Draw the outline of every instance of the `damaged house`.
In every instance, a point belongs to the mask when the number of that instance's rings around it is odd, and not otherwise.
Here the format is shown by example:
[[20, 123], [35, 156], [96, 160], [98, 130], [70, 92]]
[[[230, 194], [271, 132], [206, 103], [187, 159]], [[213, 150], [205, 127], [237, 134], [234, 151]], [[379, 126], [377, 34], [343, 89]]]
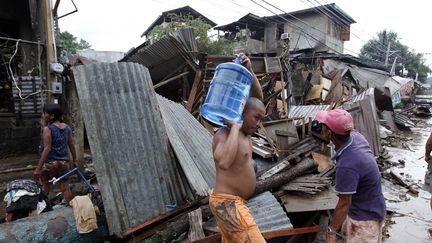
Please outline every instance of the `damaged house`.
[[344, 47], [344, 42], [350, 40], [350, 25], [357, 22], [353, 19], [334, 3], [317, 7], [273, 16], [263, 17], [259, 17], [250, 13], [244, 16], [237, 21], [226, 25], [216, 27], [213, 29], [224, 32], [224, 38], [235, 38], [238, 42], [235, 47], [236, 52], [243, 52], [253, 54], [262, 54], [273, 55], [282, 53], [282, 48], [279, 42], [283, 33], [288, 33], [291, 40], [290, 49], [292, 51], [305, 50], [309, 49], [318, 52], [343, 53]]
[[0, 56], [1, 60], [0, 73], [0, 158], [9, 154], [35, 152], [37, 148], [40, 129], [40, 117], [43, 104], [47, 102], [47, 88], [47, 80], [51, 79], [49, 72], [49, 62], [55, 59], [54, 51], [52, 46], [53, 42], [52, 20], [53, 16], [51, 10], [50, 1], [38, 1], [34, 0], [28, 1], [19, 0], [15, 1], [1, 1], [0, 6]]

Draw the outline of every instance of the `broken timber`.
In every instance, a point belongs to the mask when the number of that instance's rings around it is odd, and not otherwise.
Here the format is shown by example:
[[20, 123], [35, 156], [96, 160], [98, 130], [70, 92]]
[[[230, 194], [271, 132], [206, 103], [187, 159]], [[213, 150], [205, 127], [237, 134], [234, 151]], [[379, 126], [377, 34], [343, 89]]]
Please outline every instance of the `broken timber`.
[[256, 187], [255, 194], [258, 194], [267, 190], [271, 190], [273, 188], [277, 188], [281, 186], [299, 176], [303, 174], [304, 172], [309, 170], [317, 166], [316, 162], [313, 160], [309, 158], [304, 158], [302, 161], [290, 169], [288, 170], [272, 176], [272, 177], [265, 180], [257, 181]]
[[262, 180], [266, 179], [283, 170], [288, 166], [290, 165], [290, 160], [294, 159], [299, 156], [306, 153], [310, 152], [318, 148], [319, 145], [315, 142], [315, 140], [311, 138], [307, 138], [294, 145], [290, 150], [290, 152], [292, 151], [293, 153], [288, 156], [281, 161], [279, 162], [270, 169], [262, 174], [263, 175], [259, 176], [258, 180]]

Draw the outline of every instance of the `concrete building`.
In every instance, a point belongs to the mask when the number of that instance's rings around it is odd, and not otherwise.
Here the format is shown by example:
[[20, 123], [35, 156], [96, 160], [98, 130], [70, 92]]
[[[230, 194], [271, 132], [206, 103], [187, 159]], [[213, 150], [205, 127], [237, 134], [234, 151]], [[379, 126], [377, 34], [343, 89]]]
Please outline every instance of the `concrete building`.
[[281, 50], [281, 45], [279, 41], [282, 33], [288, 33], [291, 41], [290, 50], [294, 51], [311, 49], [318, 52], [343, 53], [345, 41], [349, 41], [350, 37], [350, 25], [356, 22], [334, 3], [321, 6], [273, 16], [261, 17], [251, 14], [247, 14], [235, 22], [222, 26], [215, 27], [216, 30], [225, 32], [224, 37], [229, 38], [235, 38], [238, 42], [236, 52], [241, 51], [253, 54], [267, 53], [265, 54], [279, 53]]

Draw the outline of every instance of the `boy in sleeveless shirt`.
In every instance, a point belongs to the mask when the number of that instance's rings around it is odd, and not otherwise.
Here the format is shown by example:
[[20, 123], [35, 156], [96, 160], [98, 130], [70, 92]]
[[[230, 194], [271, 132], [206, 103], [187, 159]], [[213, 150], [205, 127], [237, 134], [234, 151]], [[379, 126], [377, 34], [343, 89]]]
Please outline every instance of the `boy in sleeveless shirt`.
[[[56, 104], [48, 104], [44, 106], [42, 116], [47, 125], [43, 130], [40, 142], [39, 151], [39, 159], [37, 167], [34, 173], [35, 180], [40, 180], [44, 191], [48, 196], [51, 186], [49, 181], [54, 177], [58, 178], [66, 173], [71, 169], [70, 167], [68, 149], [69, 148], [71, 152], [74, 167], [76, 164], [76, 153], [72, 136], [72, 131], [70, 127], [62, 121], [62, 113], [60, 105]], [[67, 178], [65, 178], [58, 182], [63, 193], [67, 206], [73, 197], [69, 186]]]

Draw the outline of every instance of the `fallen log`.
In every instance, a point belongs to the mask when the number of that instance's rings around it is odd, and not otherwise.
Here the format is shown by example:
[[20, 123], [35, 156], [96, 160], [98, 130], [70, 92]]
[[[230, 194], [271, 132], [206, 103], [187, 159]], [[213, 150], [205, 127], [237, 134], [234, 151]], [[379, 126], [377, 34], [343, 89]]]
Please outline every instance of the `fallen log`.
[[290, 169], [286, 171], [284, 171], [278, 174], [276, 174], [269, 178], [261, 181], [257, 181], [255, 192], [255, 195], [274, 188], [278, 188], [282, 186], [288, 182], [296, 178], [301, 175], [305, 172], [317, 166], [317, 163], [313, 160], [309, 158], [304, 158], [301, 162], [294, 166]]
[[[130, 241], [139, 241], [145, 239], [143, 242], [146, 243], [169, 242], [179, 236], [183, 233], [188, 231], [189, 227], [189, 217], [187, 213], [186, 213], [179, 216], [175, 219], [169, 222], [159, 229], [151, 235], [145, 234], [135, 237]], [[207, 219], [213, 216], [208, 205], [204, 205], [200, 207], [202, 214], [202, 219]], [[144, 238], [149, 237], [146, 239]]]

